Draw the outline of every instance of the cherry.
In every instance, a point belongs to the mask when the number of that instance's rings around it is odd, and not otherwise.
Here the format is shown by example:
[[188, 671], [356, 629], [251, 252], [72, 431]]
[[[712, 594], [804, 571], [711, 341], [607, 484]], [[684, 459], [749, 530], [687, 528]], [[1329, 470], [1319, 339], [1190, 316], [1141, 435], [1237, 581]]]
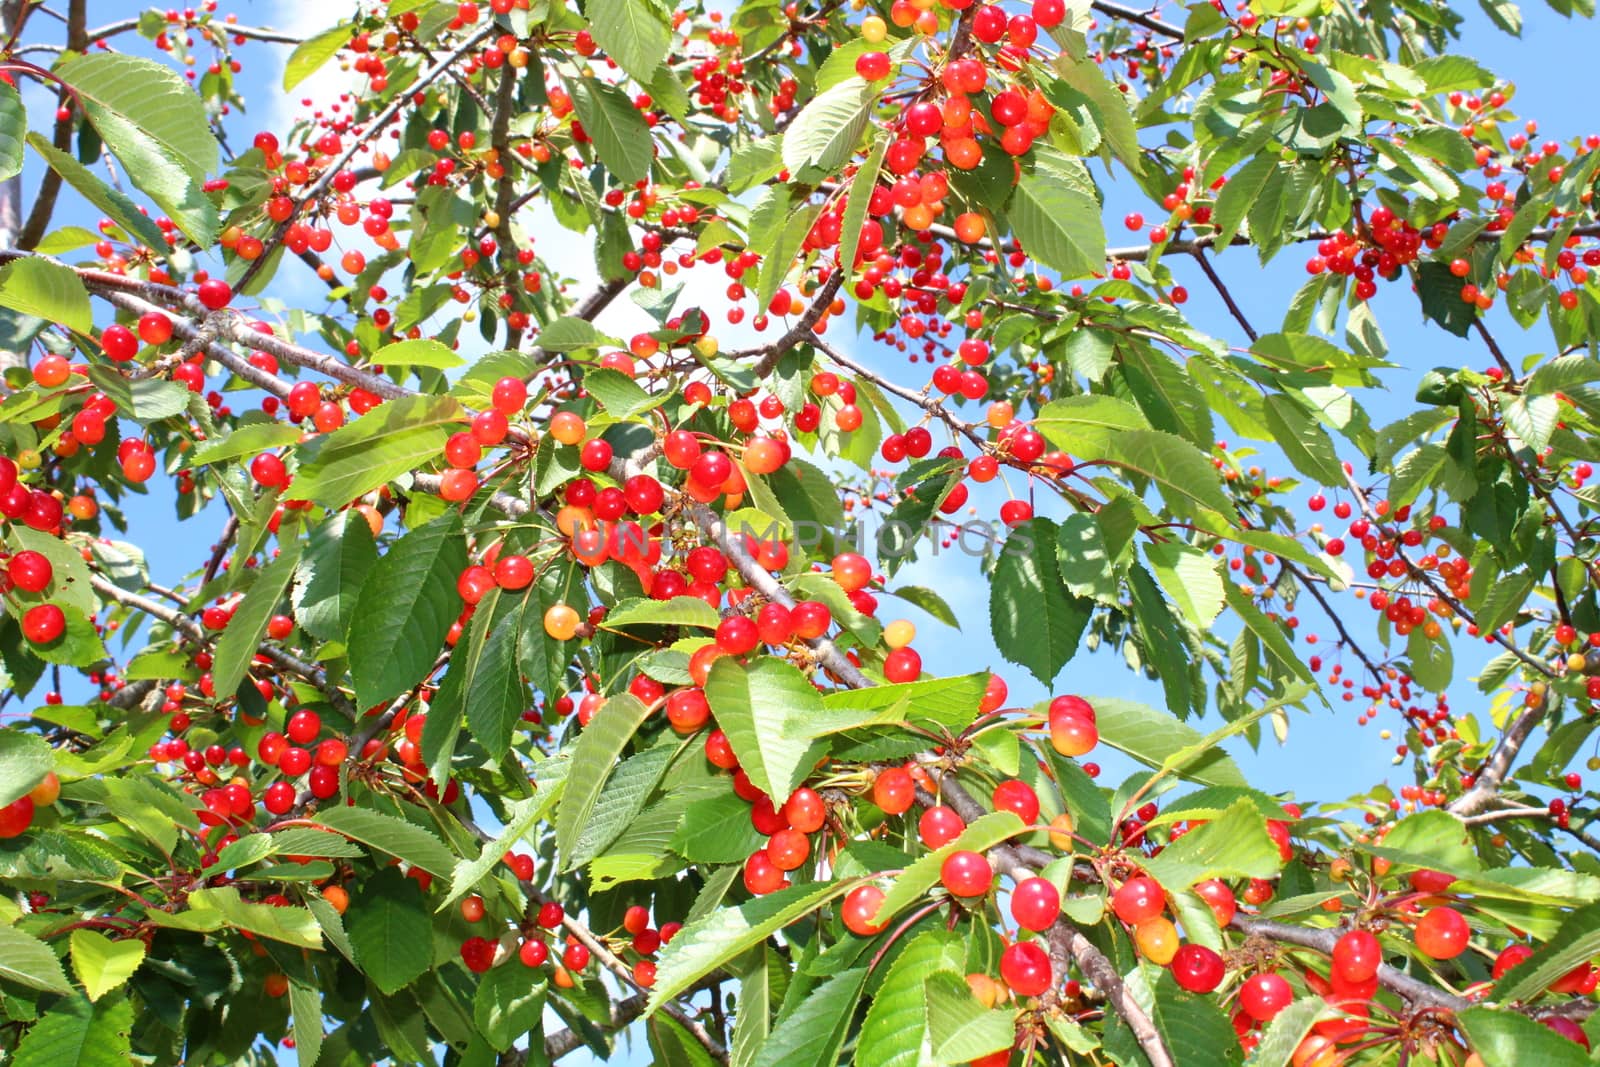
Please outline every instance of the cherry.
[[975, 897], [985, 895], [992, 886], [994, 875], [988, 860], [980, 853], [968, 850], [958, 850], [946, 857], [941, 866], [941, 881], [948, 891], [957, 897]]
[[995, 788], [992, 797], [994, 807], [996, 811], [1007, 810], [1014, 812], [1027, 825], [1032, 826], [1037, 822], [1040, 810], [1039, 799], [1033, 787], [1019, 780], [1012, 779], [1000, 782]]
[[754, 895], [764, 895], [782, 888], [785, 881], [784, 872], [775, 865], [766, 851], [762, 849], [755, 852], [748, 858], [743, 869], [743, 881], [747, 890]]
[[1495, 960], [1490, 975], [1497, 981], [1513, 968], [1519, 965], [1533, 955], [1532, 947], [1518, 943], [1513, 943], [1500, 951]]
[[1332, 954], [1332, 966], [1345, 981], [1353, 983], [1365, 982], [1375, 976], [1382, 961], [1382, 950], [1377, 938], [1369, 930], [1353, 929], [1341, 936], [1335, 944]]
[[880, 772], [874, 782], [872, 795], [874, 803], [887, 814], [896, 815], [902, 814], [912, 806], [915, 798], [915, 784], [909, 772], [903, 768], [893, 767]]
[[921, 672], [921, 656], [913, 649], [907, 647], [893, 650], [886, 656], [883, 669], [886, 680], [895, 684], [909, 683], [917, 680]]
[[1452, 908], [1440, 906], [1430, 909], [1419, 918], [1414, 929], [1414, 941], [1419, 951], [1434, 959], [1441, 960], [1453, 959], [1466, 950], [1470, 937], [1470, 929], [1465, 918]]
[[1165, 897], [1161, 886], [1156, 880], [1148, 876], [1139, 876], [1129, 879], [1120, 886], [1112, 896], [1112, 908], [1124, 923], [1135, 925], [1160, 916], [1165, 906]]
[[869, 82], [883, 80], [889, 76], [891, 69], [891, 59], [887, 53], [873, 51], [864, 53], [856, 59], [855, 70], [858, 76]]
[[54, 604], [46, 603], [30, 608], [22, 617], [22, 628], [24, 636], [33, 644], [44, 645], [56, 641], [65, 633], [66, 619], [63, 610]]
[[519, 948], [518, 955], [520, 961], [525, 967], [536, 968], [541, 966], [548, 960], [549, 952], [548, 945], [543, 941], [536, 938], [531, 938], [522, 942]]
[[924, 845], [930, 849], [937, 849], [957, 838], [966, 827], [964, 820], [951, 808], [941, 805], [926, 808], [919, 819], [919, 835]]
[[1168, 919], [1159, 916], [1138, 924], [1133, 931], [1135, 944], [1141, 955], [1160, 967], [1171, 963], [1179, 947], [1179, 938], [1175, 925]]
[[1002, 979], [1015, 995], [1022, 997], [1040, 996], [1052, 986], [1053, 974], [1048, 952], [1034, 941], [1021, 941], [1008, 946], [1001, 955], [999, 968]]
[[133, 332], [126, 327], [119, 324], [113, 324], [103, 331], [100, 339], [102, 348], [108, 358], [118, 362], [132, 361], [137, 353], [140, 344]]
[[1211, 993], [1219, 986], [1225, 975], [1226, 967], [1222, 957], [1212, 949], [1191, 943], [1178, 948], [1169, 966], [1178, 985], [1186, 991], [1201, 994]]
[[38, 552], [30, 550], [23, 550], [15, 554], [11, 559], [8, 566], [8, 572], [12, 581], [16, 587], [30, 593], [39, 593], [49, 586], [53, 578], [53, 567], [48, 558]]
[[228, 283], [220, 279], [211, 278], [201, 283], [198, 288], [197, 294], [201, 304], [209, 310], [216, 311], [228, 305], [234, 295]]
[[822, 828], [826, 818], [826, 806], [821, 796], [813, 789], [802, 786], [793, 792], [782, 808], [782, 814], [792, 828], [803, 834], [810, 834]]
[[140, 316], [137, 326], [139, 336], [146, 344], [154, 346], [163, 344], [171, 339], [173, 332], [173, 321], [163, 312], [153, 311]]
[[1249, 1017], [1259, 1023], [1269, 1022], [1293, 1001], [1293, 991], [1286, 979], [1276, 973], [1263, 973], [1251, 977], [1241, 985], [1239, 997], [1240, 1005]]
[[716, 644], [724, 653], [735, 656], [747, 653], [756, 648], [760, 641], [759, 631], [756, 623], [746, 616], [730, 616], [720, 622], [716, 630]]
[[881, 932], [887, 925], [888, 916], [881, 922], [873, 922], [885, 897], [884, 891], [873, 885], [861, 885], [850, 891], [845, 897], [841, 905], [841, 918], [846, 928], [858, 936], [869, 937]]
[[22, 834], [31, 826], [35, 811], [34, 799], [26, 795], [0, 808], [0, 839], [14, 838]]
[[274, 815], [282, 815], [293, 809], [296, 799], [296, 793], [294, 787], [286, 781], [278, 780], [269, 784], [263, 792], [263, 805], [268, 812]]
[[1044, 878], [1032, 877], [1019, 882], [1013, 890], [1011, 898], [1011, 911], [1013, 918], [1019, 926], [1032, 931], [1041, 932], [1049, 928], [1060, 914], [1060, 893], [1054, 884]]

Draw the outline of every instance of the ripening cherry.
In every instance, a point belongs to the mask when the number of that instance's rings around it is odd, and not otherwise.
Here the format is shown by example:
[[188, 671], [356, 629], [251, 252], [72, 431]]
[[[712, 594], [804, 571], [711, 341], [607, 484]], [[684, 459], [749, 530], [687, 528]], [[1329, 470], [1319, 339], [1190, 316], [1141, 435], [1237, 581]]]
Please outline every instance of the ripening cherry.
[[577, 611], [570, 606], [563, 604], [556, 604], [548, 608], [543, 617], [544, 629], [549, 636], [557, 640], [567, 640], [573, 637], [581, 623], [581, 619]]
[[491, 404], [496, 411], [508, 417], [521, 411], [526, 404], [528, 397], [527, 386], [520, 378], [506, 377], [498, 380], [491, 393]]
[[949, 892], [958, 897], [975, 897], [984, 895], [990, 890], [994, 877], [993, 869], [986, 858], [980, 853], [969, 850], [958, 850], [946, 857], [941, 866], [941, 882]]
[[315, 739], [321, 731], [321, 720], [317, 712], [304, 708], [290, 716], [285, 728], [287, 738], [297, 744], [307, 744]]
[[1414, 941], [1419, 951], [1434, 959], [1441, 960], [1453, 959], [1466, 951], [1470, 937], [1470, 929], [1466, 920], [1459, 912], [1451, 908], [1441, 906], [1430, 909], [1418, 919], [1413, 933]]
[[1524, 944], [1514, 943], [1499, 952], [1493, 964], [1491, 971], [1491, 977], [1497, 981], [1513, 968], [1519, 965], [1532, 956], [1533, 952], [1532, 948]]
[[887, 814], [899, 815], [910, 809], [915, 799], [915, 783], [908, 771], [900, 767], [885, 768], [878, 774], [873, 785], [872, 798], [874, 803]]
[[70, 376], [70, 365], [64, 357], [53, 354], [43, 357], [33, 366], [32, 375], [36, 383], [45, 388], [53, 388], [65, 383]]
[[679, 689], [668, 696], [665, 706], [666, 717], [675, 731], [683, 735], [692, 734], [704, 726], [711, 716], [710, 708], [703, 691], [698, 688]]
[[520, 961], [525, 967], [536, 968], [541, 966], [548, 960], [549, 952], [548, 945], [543, 941], [535, 937], [522, 942], [519, 948], [518, 955]]
[[1165, 908], [1165, 896], [1161, 886], [1155, 879], [1148, 876], [1136, 876], [1123, 883], [1112, 896], [1112, 908], [1124, 923], [1134, 926], [1160, 915]]
[[794, 636], [794, 625], [790, 609], [775, 602], [770, 602], [762, 607], [756, 618], [756, 626], [761, 642], [774, 646], [785, 646]]
[[1016, 885], [1011, 895], [1011, 911], [1013, 918], [1020, 927], [1036, 932], [1041, 932], [1049, 928], [1056, 920], [1060, 913], [1060, 893], [1054, 884], [1044, 878], [1035, 877], [1025, 879]]
[[534, 565], [528, 557], [518, 554], [502, 555], [496, 562], [493, 571], [495, 582], [503, 589], [514, 591], [526, 588], [534, 579]]
[[1261, 1023], [1269, 1022], [1293, 1001], [1293, 991], [1286, 979], [1275, 973], [1263, 973], [1251, 977], [1241, 985], [1239, 997], [1240, 1005], [1251, 1019]]
[[1002, 979], [1015, 995], [1021, 997], [1039, 996], [1050, 988], [1053, 980], [1053, 973], [1048, 953], [1035, 941], [1021, 941], [1008, 946], [1001, 955], [999, 968]]
[[210, 278], [200, 284], [197, 293], [200, 303], [209, 310], [215, 311], [227, 306], [233, 295], [231, 288], [223, 279]]
[[942, 805], [926, 808], [918, 820], [919, 835], [924, 845], [930, 849], [936, 849], [956, 839], [966, 827], [965, 821], [952, 809]]
[[1082, 756], [1093, 750], [1098, 744], [1098, 731], [1094, 720], [1071, 712], [1059, 712], [1052, 706], [1048, 722], [1052, 746], [1058, 754], [1070, 757]]
[[853, 592], [866, 586], [871, 581], [871, 564], [860, 554], [847, 552], [835, 556], [832, 562], [832, 575], [836, 583], [846, 592]]
[[294, 787], [286, 781], [279, 780], [273, 782], [267, 786], [263, 793], [263, 805], [270, 814], [277, 815], [285, 814], [293, 808], [296, 798]]
[[138, 321], [137, 328], [139, 336], [146, 344], [154, 346], [164, 344], [171, 339], [173, 332], [173, 322], [164, 312], [152, 311], [141, 316]]
[[873, 922], [885, 896], [884, 891], [873, 885], [861, 885], [850, 891], [841, 904], [841, 918], [846, 928], [858, 936], [867, 937], [874, 936], [887, 926], [888, 916], [881, 922]]
[[784, 872], [777, 867], [763, 848], [753, 853], [747, 860], [743, 869], [743, 882], [747, 890], [754, 895], [764, 895], [779, 890], [785, 881]]
[[1435, 894], [1445, 892], [1456, 880], [1455, 876], [1440, 871], [1425, 869], [1421, 869], [1411, 873], [1408, 877], [1409, 884], [1417, 892], [1427, 894]]
[[282, 459], [273, 453], [263, 453], [253, 458], [250, 464], [251, 475], [257, 484], [265, 488], [275, 488], [283, 485], [287, 478], [287, 469]]
[[1225, 976], [1226, 966], [1220, 955], [1210, 948], [1191, 943], [1178, 948], [1169, 965], [1175, 980], [1182, 990], [1203, 995], [1213, 992], [1220, 984]]
[[1212, 879], [1194, 885], [1193, 890], [1211, 909], [1219, 927], [1226, 928], [1231, 922], [1237, 911], [1237, 901], [1231, 889], [1220, 880]]
[[856, 74], [865, 80], [871, 82], [883, 80], [889, 76], [891, 69], [891, 59], [887, 52], [870, 51], [864, 53], [857, 58], [855, 65]]
[[1352, 929], [1341, 936], [1334, 946], [1332, 954], [1332, 968], [1347, 982], [1356, 983], [1368, 981], [1375, 976], [1382, 961], [1382, 949], [1375, 935], [1365, 929]]
[[1165, 917], [1159, 916], [1140, 923], [1133, 930], [1135, 944], [1142, 956], [1159, 966], [1165, 966], [1171, 962], [1180, 946], [1180, 941], [1175, 925]]

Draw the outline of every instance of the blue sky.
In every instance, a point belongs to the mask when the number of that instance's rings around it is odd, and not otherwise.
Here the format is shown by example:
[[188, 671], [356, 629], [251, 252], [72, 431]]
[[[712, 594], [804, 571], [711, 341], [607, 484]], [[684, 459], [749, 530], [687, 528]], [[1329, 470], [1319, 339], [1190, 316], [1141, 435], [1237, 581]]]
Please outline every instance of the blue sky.
[[[1540, 120], [1540, 134], [1564, 141], [1596, 130], [1588, 95], [1578, 91], [1576, 74], [1588, 69], [1596, 40], [1592, 24], [1565, 20], [1537, 1], [1523, 6], [1525, 25], [1520, 41], [1496, 32], [1472, 7], [1463, 41], [1453, 50], [1474, 57], [1515, 83], [1517, 113]], [[1357, 729], [1360, 702], [1294, 717], [1286, 746], [1266, 739], [1257, 753], [1237, 741], [1228, 746], [1254, 782], [1269, 790], [1292, 790], [1299, 799], [1340, 799], [1386, 780], [1397, 786], [1409, 780], [1409, 768], [1393, 767], [1393, 741], [1380, 740], [1379, 728], [1399, 726], [1397, 716]], [[973, 561], [952, 552], [906, 566], [892, 584], [922, 584], [938, 590], [967, 624], [960, 633], [885, 597], [882, 612], [885, 621], [901, 613], [918, 625], [917, 647], [931, 671], [953, 673], [990, 667], [1002, 671], [1016, 704], [1050, 695], [1021, 670], [1005, 664], [988, 637], [987, 588]], [[1416, 376], [1435, 365], [1486, 365], [1484, 349], [1423, 325], [1413, 296], [1404, 285], [1384, 286], [1374, 304], [1398, 368], [1383, 375], [1392, 394], [1367, 400], [1376, 426], [1407, 412]], [[154, 580], [173, 584], [202, 561], [222, 519], [216, 512], [194, 523], [174, 524], [171, 491], [163, 486], [127, 507], [135, 541], [146, 550]], [[1264, 273], [1250, 249], [1231, 249], [1216, 262], [1249, 316], [1263, 332], [1275, 327], [1290, 296], [1306, 277], [1300, 267], [1307, 252], [1291, 247]], [[280, 132], [300, 107], [299, 97], [326, 92], [330, 82], [321, 78], [286, 97], [277, 86], [284, 50], [253, 44], [243, 51], [246, 67], [241, 79], [253, 115]], [[1083, 654], [1069, 663], [1051, 691], [1129, 698], [1160, 706], [1161, 692], [1107, 656]], [[344, 1], [311, 5], [293, 0], [249, 0], [231, 6], [246, 23], [312, 30], [324, 27]], [[1202, 276], [1182, 263], [1173, 263], [1192, 296], [1186, 310], [1200, 327], [1237, 344], [1243, 339]], [[1107, 182], [1107, 228], [1113, 244], [1136, 240], [1121, 229], [1120, 217], [1137, 206], [1152, 222], [1158, 212], [1140, 200], [1130, 180], [1122, 176]], [[548, 259], [590, 267], [589, 247], [554, 227], [540, 227], [540, 249]], [[1514, 364], [1527, 352], [1549, 351], [1550, 341], [1545, 333], [1524, 334], [1498, 311], [1492, 322]], [[274, 295], [321, 308], [320, 285], [296, 265], [286, 268]], [[863, 338], [841, 339], [853, 356], [892, 376], [905, 377], [904, 360]], [[1458, 676], [1465, 678], [1482, 658], [1478, 644], [1462, 637], [1456, 646]], [[1456, 684], [1452, 704], [1461, 711], [1487, 707], [1470, 682]], [[1132, 766], [1113, 753], [1096, 753], [1105, 768], [1102, 783], [1119, 782]], [[631, 332], [625, 301], [601, 321], [613, 334]], [[109, 19], [139, 10], [135, 4], [95, 3], [95, 16]], [[1329, 632], [1308, 601], [1301, 606], [1302, 632]], [[1347, 598], [1357, 634], [1370, 635], [1368, 608]], [[741, 343], [738, 331], [717, 330], [727, 349]], [[62, 213], [59, 221], [93, 224], [93, 215]], [[988, 516], [999, 503], [986, 494], [973, 494]], [[246, 143], [256, 125], [240, 125], [234, 143]], [[46, 115], [37, 93], [28, 94], [36, 115]], [[718, 275], [707, 278], [709, 292], [720, 288]]]

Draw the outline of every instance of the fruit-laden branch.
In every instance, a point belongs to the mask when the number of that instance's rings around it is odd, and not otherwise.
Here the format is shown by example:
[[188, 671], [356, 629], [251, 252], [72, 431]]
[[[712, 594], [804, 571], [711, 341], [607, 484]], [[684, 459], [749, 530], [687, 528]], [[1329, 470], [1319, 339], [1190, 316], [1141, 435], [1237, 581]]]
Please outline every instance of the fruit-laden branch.
[[[1331, 957], [1340, 935], [1336, 930], [1295, 926], [1236, 914], [1230, 923], [1232, 927], [1246, 934], [1317, 951]], [[1437, 1008], [1452, 1012], [1459, 1012], [1474, 1005], [1472, 1001], [1446, 992], [1419, 980], [1387, 964], [1381, 964], [1377, 973], [1379, 984], [1417, 1007]]]
[[[201, 646], [209, 644], [210, 639], [204, 628], [183, 612], [122, 588], [98, 574], [90, 572], [90, 583], [100, 597], [140, 612], [165, 623], [191, 642]], [[325, 671], [276, 646], [264, 642], [259, 645], [259, 652], [280, 669], [299, 675], [312, 684], [346, 715], [353, 719], [356, 713], [354, 706], [341, 690], [329, 680]]]
[[818, 291], [810, 305], [791, 329], [770, 345], [756, 351], [761, 356], [754, 370], [756, 378], [765, 378], [770, 374], [784, 354], [800, 343], [809, 341], [814, 337], [813, 328], [827, 312], [831, 303], [842, 285], [845, 272], [836, 268]]
[[[1133, 1033], [1151, 1067], [1174, 1067], [1174, 1061], [1150, 1015], [1138, 1002], [1110, 960], [1067, 918], [1059, 917], [1048, 930], [1047, 939], [1052, 959], [1059, 966], [1058, 958], [1063, 952], [1076, 963], [1081, 973], [1092, 982]], [[985, 815], [983, 807], [950, 775], [944, 775], [939, 782], [941, 796], [960, 817], [970, 824]], [[1037, 870], [1022, 861], [1020, 850], [1011, 844], [1001, 844], [989, 850], [988, 855], [1017, 883], [1037, 875]]]
[[[240, 37], [265, 43], [296, 45], [303, 43], [302, 37], [269, 28], [243, 25], [213, 20], [209, 23], [192, 27], [199, 30], [216, 33], [224, 37]], [[88, 31], [89, 41], [95, 41], [105, 39], [138, 29], [141, 19], [133, 16]], [[165, 14], [162, 9], [150, 8], [149, 12]]]
[[473, 33], [467, 35], [453, 48], [420, 74], [410, 85], [407, 93], [398, 94], [384, 110], [363, 126], [361, 135], [352, 138], [348, 147], [335, 159], [326, 166], [295, 203], [293, 211], [282, 221], [263, 244], [263, 253], [248, 265], [235, 287], [236, 291], [247, 291], [249, 284], [262, 267], [272, 259], [271, 253], [280, 245], [299, 216], [324, 193], [334, 179], [371, 140], [412, 104], [413, 97], [453, 69], [454, 65], [491, 35], [500, 32], [499, 24], [491, 19]]
[[1151, 13], [1143, 12], [1105, 0], [1093, 0], [1091, 8], [1119, 21], [1129, 22], [1176, 41], [1184, 40], [1184, 32], [1181, 28], [1156, 18]]

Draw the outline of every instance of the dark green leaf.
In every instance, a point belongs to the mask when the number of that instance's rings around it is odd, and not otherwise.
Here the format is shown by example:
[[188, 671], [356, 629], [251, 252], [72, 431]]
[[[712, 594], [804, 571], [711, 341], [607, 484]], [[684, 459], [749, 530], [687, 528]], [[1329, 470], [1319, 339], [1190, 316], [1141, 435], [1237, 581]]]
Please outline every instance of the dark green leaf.
[[1037, 517], [1013, 528], [1001, 549], [990, 588], [990, 620], [996, 646], [1008, 660], [1025, 667], [1047, 687], [1076, 652], [1090, 613], [1089, 601], [1071, 594], [1062, 579], [1057, 558], [1058, 530], [1052, 521]]
[[[351, 907], [344, 916], [345, 925], [358, 962], [368, 977], [385, 993], [397, 992], [425, 972], [432, 965], [432, 926], [417, 883], [392, 867], [366, 880], [360, 893], [353, 895]], [[524, 972], [521, 976], [524, 985], [532, 985], [532, 978]]]

